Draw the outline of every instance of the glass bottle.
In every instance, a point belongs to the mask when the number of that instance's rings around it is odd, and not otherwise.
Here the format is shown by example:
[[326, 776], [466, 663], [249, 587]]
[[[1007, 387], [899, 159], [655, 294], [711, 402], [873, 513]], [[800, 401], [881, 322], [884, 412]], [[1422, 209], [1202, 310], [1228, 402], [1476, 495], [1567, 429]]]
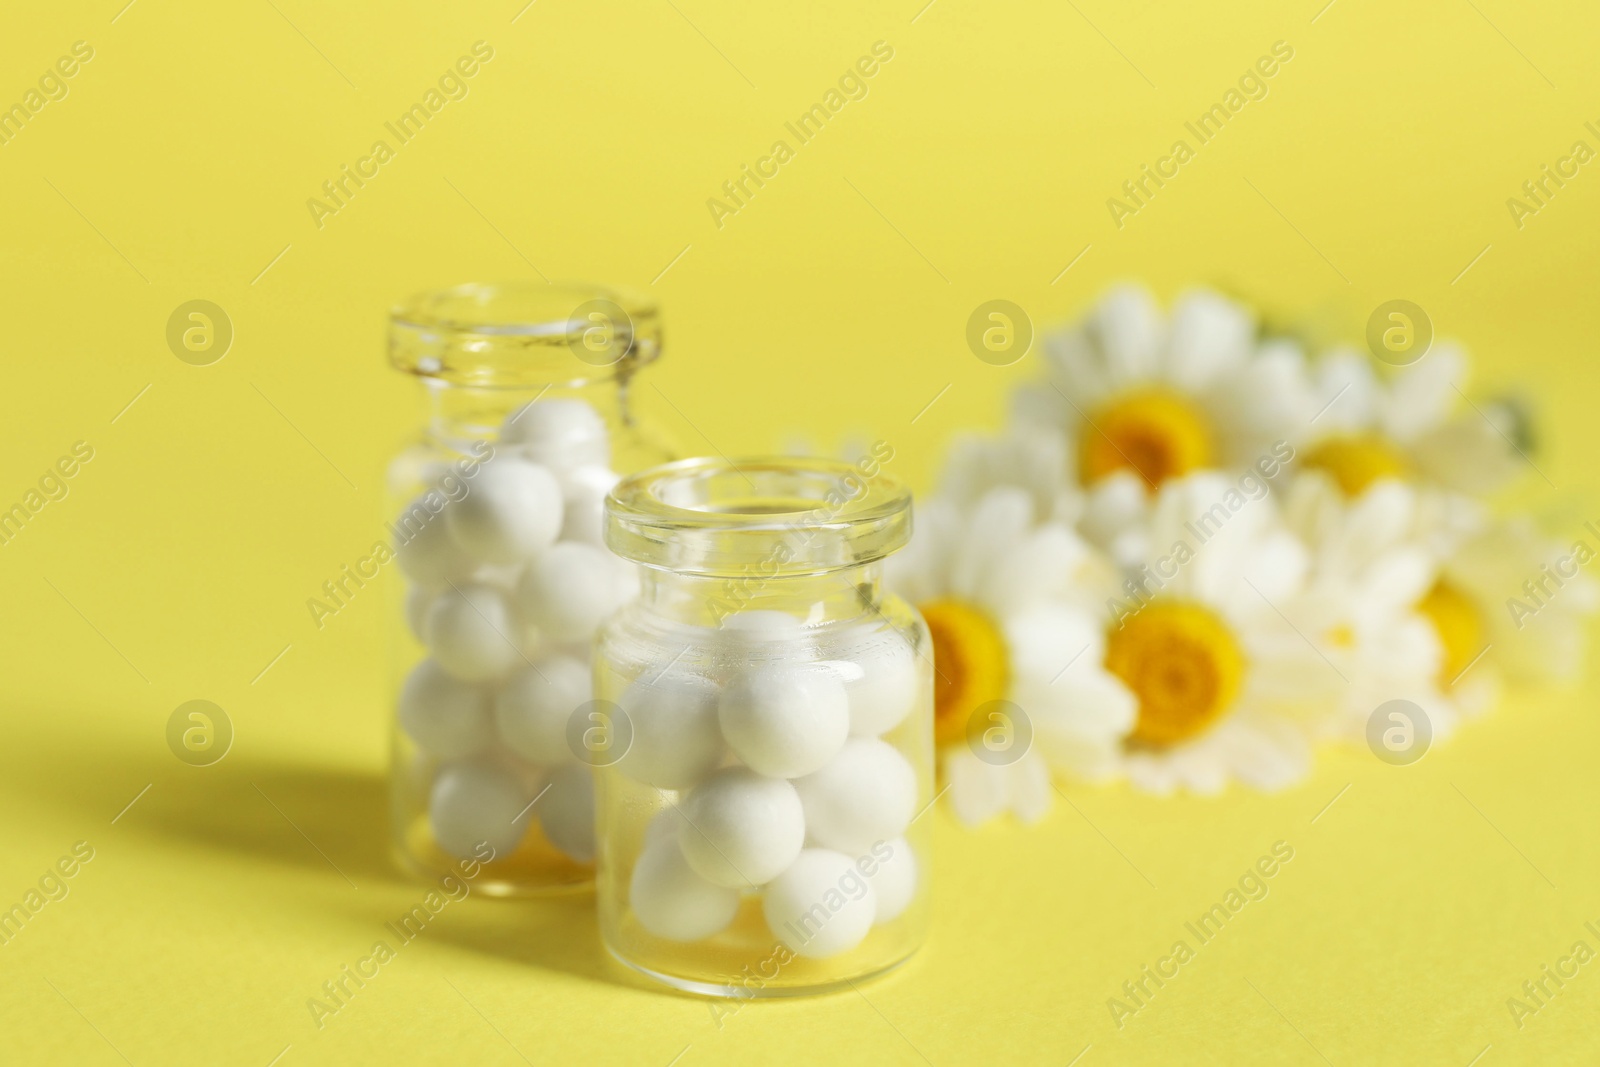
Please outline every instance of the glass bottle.
[[640, 566], [640, 596], [610, 619], [595, 639], [595, 719], [609, 733], [596, 765], [599, 921], [606, 948], [626, 965], [680, 989], [734, 998], [823, 992], [886, 971], [907, 959], [925, 939], [930, 828], [918, 818], [933, 798], [932, 665], [928, 630], [915, 609], [882, 587], [882, 559], [906, 543], [911, 523], [910, 493], [880, 470], [886, 444], [856, 464], [813, 458], [684, 460], [622, 479], [606, 501], [606, 544]]
[[391, 310], [388, 335], [389, 363], [424, 386], [428, 416], [418, 436], [387, 465], [386, 531], [405, 582], [393, 608], [392, 840], [399, 864], [419, 877], [472, 876], [474, 889], [496, 895], [531, 894], [585, 887], [593, 880], [592, 777], [565, 742], [567, 719], [590, 698], [589, 644], [599, 622], [637, 590], [636, 568], [605, 550], [601, 535], [601, 502], [619, 474], [667, 460], [669, 449], [630, 411], [629, 392], [637, 372], [660, 356], [661, 330], [656, 305], [640, 296], [597, 287], [520, 282], [465, 285], [418, 295]]

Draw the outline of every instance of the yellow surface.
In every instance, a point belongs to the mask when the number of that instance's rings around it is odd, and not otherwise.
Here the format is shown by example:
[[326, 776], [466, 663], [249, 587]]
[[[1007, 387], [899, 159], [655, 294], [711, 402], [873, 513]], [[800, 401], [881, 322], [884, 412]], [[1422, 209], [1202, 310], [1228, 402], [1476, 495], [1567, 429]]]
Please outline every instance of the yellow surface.
[[[828, 445], [855, 430], [893, 443], [896, 469], [923, 488], [951, 430], [997, 422], [1006, 389], [1036, 366], [980, 363], [963, 341], [971, 309], [1001, 297], [1047, 325], [1121, 277], [1147, 277], [1163, 295], [1209, 280], [1329, 335], [1360, 340], [1368, 311], [1385, 299], [1414, 299], [1482, 362], [1482, 385], [1519, 384], [1539, 403], [1543, 450], [1519, 498], [1567, 535], [1594, 512], [1597, 166], [1591, 162], [1519, 230], [1505, 201], [1600, 123], [1599, 17], [1583, 4], [1333, 2], [978, 4], [965, 0], [764, 5], [675, 0], [328, 4], [297, 0], [100, 0], [9, 6], [0, 40], [0, 100], [18, 99], [78, 39], [95, 55], [0, 153], [6, 378], [0, 500], [8, 506], [80, 440], [95, 456], [0, 556], [6, 743], [0, 747], [0, 903], [10, 906], [79, 840], [95, 854], [0, 954], [0, 1062], [169, 1063], [607, 1063], [1170, 1063], [1591, 1063], [1600, 1057], [1600, 962], [1517, 1030], [1505, 1001], [1600, 923], [1594, 688], [1515, 699], [1413, 768], [1389, 768], [1361, 751], [1324, 756], [1312, 781], [1282, 796], [1160, 801], [1116, 789], [1074, 791], [1040, 829], [964, 833], [938, 812], [934, 941], [907, 969], [854, 995], [747, 1007], [716, 1025], [705, 1003], [638, 987], [601, 961], [586, 901], [452, 904], [319, 1031], [305, 1003], [425, 894], [389, 869], [382, 818], [385, 715], [378, 693], [381, 594], [371, 589], [316, 630], [304, 602], [378, 536], [376, 471], [419, 412], [410, 386], [382, 366], [383, 311], [411, 289], [483, 276], [591, 277], [654, 288], [666, 309], [668, 353], [641, 400], [694, 449], [770, 449], [797, 431]], [[1295, 853], [1252, 904], [1119, 1031], [1105, 1004], [1280, 839]], [[1105, 203], [1281, 39], [1295, 52], [1253, 101], [1118, 230]], [[493, 59], [320, 230], [305, 204], [479, 39]], [[706, 204], [881, 39], [894, 58], [720, 230]], [[171, 710], [197, 697], [221, 704], [237, 728], [232, 752], [210, 769], [179, 764], [163, 740]], [[224, 306], [237, 333], [226, 359], [206, 368], [179, 362], [163, 340], [170, 311], [192, 298]]]

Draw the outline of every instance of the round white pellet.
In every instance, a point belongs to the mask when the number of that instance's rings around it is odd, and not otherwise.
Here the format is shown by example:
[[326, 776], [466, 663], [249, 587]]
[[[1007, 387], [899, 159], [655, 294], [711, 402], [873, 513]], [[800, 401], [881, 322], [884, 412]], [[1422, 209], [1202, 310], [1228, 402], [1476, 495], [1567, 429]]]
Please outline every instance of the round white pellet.
[[547, 780], [548, 767], [534, 765], [518, 758], [508, 752], [494, 753], [492, 759], [495, 765], [503, 768], [516, 777], [524, 794], [530, 798], [537, 796]]
[[637, 598], [641, 590], [641, 567], [619, 556], [613, 556], [618, 593], [620, 601], [625, 604]]
[[466, 578], [477, 565], [476, 561], [456, 543], [449, 530], [447, 517], [451, 504], [436, 513], [430, 510], [424, 502], [431, 494], [442, 500], [443, 496], [434, 491], [415, 500], [403, 511], [391, 528], [396, 535], [396, 557], [401, 571], [416, 584], [437, 591]]
[[796, 778], [818, 770], [839, 752], [849, 735], [849, 707], [843, 686], [831, 670], [821, 666], [774, 664], [752, 667], [736, 675], [724, 688], [719, 699], [719, 720], [725, 739], [738, 757], [754, 770], [771, 777]]
[[456, 760], [487, 748], [494, 737], [488, 692], [478, 686], [452, 677], [430, 658], [421, 662], [411, 671], [402, 687], [398, 700], [397, 717], [401, 727], [422, 749], [441, 759]]
[[530, 563], [517, 588], [517, 605], [523, 617], [537, 627], [543, 636], [555, 641], [568, 642], [585, 640], [622, 604], [624, 591], [615, 558], [607, 550], [579, 542], [560, 542], [543, 551]]
[[449, 673], [468, 681], [486, 681], [504, 676], [522, 658], [516, 645], [518, 627], [505, 595], [495, 588], [481, 585], [462, 585], [439, 593], [424, 616], [424, 639], [434, 656]]
[[700, 876], [717, 885], [732, 888], [759, 887], [785, 870], [800, 852], [805, 832], [803, 809], [792, 785], [785, 780], [763, 777], [745, 768], [731, 767], [718, 772], [691, 791], [680, 807], [684, 822], [679, 828], [678, 841], [688, 863]]
[[719, 627], [725, 642], [740, 648], [776, 642], [799, 637], [802, 630], [802, 622], [784, 611], [761, 609], [740, 612], [726, 616], [721, 622]]
[[770, 930], [795, 954], [810, 958], [827, 958], [847, 951], [860, 944], [872, 926], [876, 912], [876, 898], [871, 884], [858, 870], [852, 858], [828, 849], [806, 849], [799, 854], [794, 863], [767, 886], [763, 896], [763, 911]]
[[488, 763], [475, 761], [444, 767], [435, 781], [430, 800], [430, 822], [435, 840], [444, 851], [460, 858], [474, 856], [480, 843], [487, 843], [496, 858], [504, 858], [518, 848], [533, 814], [524, 810], [532, 798], [517, 775], [508, 769]]
[[404, 762], [400, 770], [405, 791], [411, 796], [429, 797], [439, 768], [439, 760], [424, 750], [419, 748], [408, 761]]
[[423, 627], [426, 613], [433, 600], [433, 594], [422, 585], [411, 585], [406, 592], [404, 606], [404, 613], [408, 628], [417, 641], [423, 641]]
[[655, 815], [647, 825], [643, 836], [644, 846], [647, 849], [662, 841], [669, 841], [676, 845], [678, 836], [685, 822], [683, 815], [676, 804], [670, 803]]
[[608, 466], [610, 459], [609, 436], [604, 420], [592, 406], [581, 400], [570, 398], [550, 398], [530, 402], [508, 416], [502, 428], [501, 441], [514, 447], [535, 462], [555, 468], [574, 468], [581, 465]]
[[709, 937], [726, 928], [732, 921], [738, 909], [740, 897], [739, 890], [715, 885], [695, 873], [686, 860], [675, 840], [667, 839], [647, 845], [635, 864], [630, 883], [630, 904], [641, 926], [650, 933], [669, 940], [685, 942]]
[[606, 467], [589, 465], [568, 472], [562, 477], [563, 499], [563, 523], [560, 535], [561, 541], [576, 541], [603, 546], [603, 507], [606, 496], [620, 478], [618, 474]]
[[914, 708], [919, 697], [920, 681], [916, 654], [905, 640], [895, 634], [884, 634], [851, 651], [847, 659], [833, 661], [832, 665], [843, 679], [850, 706], [850, 734], [860, 737], [876, 737], [898, 726]]
[[533, 808], [546, 839], [559, 850], [574, 860], [584, 863], [592, 862], [595, 854], [595, 801], [592, 774], [586, 766], [567, 763], [551, 772], [545, 792]]
[[472, 573], [471, 579], [474, 583], [493, 586], [509, 593], [515, 589], [523, 574], [524, 563], [514, 564], [486, 564], [478, 566]]
[[866, 854], [876, 844], [902, 835], [916, 811], [917, 785], [915, 773], [909, 762], [893, 747], [882, 740], [857, 738], [848, 741], [838, 754], [818, 771], [793, 781], [803, 805], [809, 839], [821, 845], [855, 857]]
[[669, 673], [657, 679], [641, 679], [629, 687], [617, 701], [627, 715], [632, 732], [632, 744], [617, 766], [628, 777], [661, 789], [685, 789], [715, 769], [721, 760], [724, 748], [717, 713], [717, 690], [713, 683], [697, 675]]
[[483, 466], [471, 483], [468, 493], [445, 509], [445, 516], [451, 536], [467, 552], [484, 563], [511, 564], [528, 559], [554, 542], [563, 522], [560, 487], [553, 475], [542, 467], [518, 458], [502, 456]]
[[[870, 879], [877, 901], [875, 924], [886, 923], [899, 916], [909, 904], [916, 892], [919, 872], [918, 862], [908, 842], [902, 837], [884, 842], [881, 846], [875, 845], [870, 858], [878, 863]], [[884, 848], [888, 849], [888, 859], [880, 858]]]
[[573, 757], [566, 734], [573, 711], [592, 697], [592, 681], [589, 666], [572, 657], [556, 653], [517, 670], [508, 678], [494, 702], [494, 720], [507, 747], [516, 755], [535, 764], [559, 763]]

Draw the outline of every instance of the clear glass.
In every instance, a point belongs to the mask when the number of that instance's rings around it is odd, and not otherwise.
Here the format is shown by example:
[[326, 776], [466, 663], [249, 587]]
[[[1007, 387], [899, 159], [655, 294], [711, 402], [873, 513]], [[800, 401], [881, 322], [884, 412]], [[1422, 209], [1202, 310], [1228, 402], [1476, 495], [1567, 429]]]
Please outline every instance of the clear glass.
[[607, 735], [596, 759], [599, 919], [604, 942], [616, 959], [645, 974], [683, 990], [734, 998], [827, 992], [902, 964], [923, 942], [927, 925], [930, 826], [920, 817], [933, 799], [932, 665], [928, 630], [916, 610], [882, 587], [882, 558], [904, 545], [910, 530], [910, 495], [869, 456], [856, 465], [820, 459], [686, 460], [624, 479], [606, 500], [606, 542], [619, 554], [642, 565], [640, 596], [604, 625], [595, 643], [595, 693]]
[[419, 295], [390, 312], [389, 363], [422, 383], [427, 415], [418, 435], [387, 466], [384, 537], [404, 577], [393, 600], [391, 829], [394, 854], [406, 871], [430, 880], [472, 872], [474, 889], [496, 895], [540, 894], [586, 888], [593, 879], [592, 775], [565, 742], [565, 723], [590, 697], [589, 643], [601, 619], [637, 590], [637, 569], [603, 547], [601, 503], [618, 476], [671, 458], [662, 436], [636, 419], [628, 401], [635, 374], [660, 355], [660, 321], [653, 303], [630, 294], [588, 286], [513, 283], [468, 285]]

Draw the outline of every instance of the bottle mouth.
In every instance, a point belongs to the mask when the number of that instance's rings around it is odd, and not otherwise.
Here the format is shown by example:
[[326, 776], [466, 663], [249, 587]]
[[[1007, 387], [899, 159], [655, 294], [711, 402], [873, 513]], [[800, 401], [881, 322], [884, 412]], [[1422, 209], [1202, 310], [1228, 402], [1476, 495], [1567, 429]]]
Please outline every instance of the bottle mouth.
[[649, 298], [627, 290], [589, 284], [514, 281], [495, 283], [471, 283], [417, 294], [390, 309], [388, 339], [389, 363], [397, 369], [427, 380], [483, 388], [524, 388], [545, 385], [576, 385], [626, 376], [660, 355], [661, 327], [658, 306]]
[[911, 493], [900, 481], [882, 473], [876, 461], [848, 462], [823, 458], [758, 457], [745, 459], [695, 458], [664, 465], [624, 478], [611, 491], [605, 503], [605, 542], [616, 554], [645, 566], [697, 576], [763, 580], [840, 570], [878, 560], [904, 546], [911, 532]]

